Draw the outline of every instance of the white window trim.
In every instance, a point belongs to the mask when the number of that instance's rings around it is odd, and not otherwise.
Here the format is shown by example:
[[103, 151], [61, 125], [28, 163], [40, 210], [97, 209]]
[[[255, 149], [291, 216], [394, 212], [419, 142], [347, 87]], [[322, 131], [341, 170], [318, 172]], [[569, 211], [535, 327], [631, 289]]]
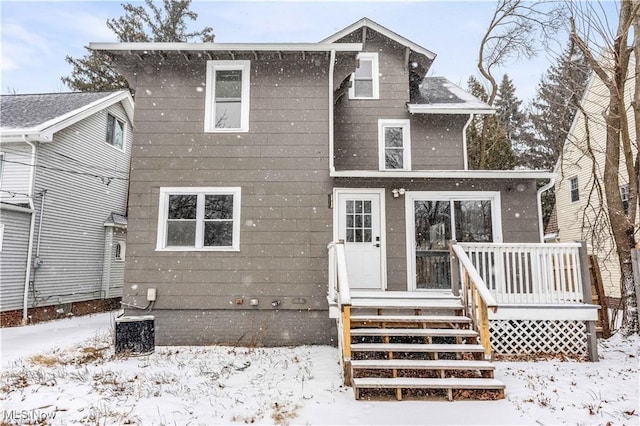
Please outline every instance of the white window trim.
[[[116, 243], [116, 247], [114, 253], [114, 261], [119, 262], [123, 262], [125, 261], [126, 251], [126, 243], [121, 241]], [[120, 255], [118, 258], [117, 253], [117, 247], [120, 247]]]
[[[105, 135], [105, 143], [112, 148], [120, 152], [126, 152], [127, 128], [127, 124], [125, 120], [123, 120], [116, 115], [111, 113], [107, 113], [107, 132]], [[108, 116], [113, 117], [116, 122], [120, 122], [123, 126], [122, 139], [122, 147], [119, 147], [110, 143], [107, 139], [109, 122]]]
[[[410, 120], [406, 119], [378, 119], [378, 140], [379, 162], [379, 171], [411, 171], [411, 148], [410, 125]], [[402, 127], [403, 131], [403, 168], [391, 169], [387, 169], [385, 166], [385, 133], [384, 131], [386, 127]]]
[[369, 97], [355, 96], [355, 72], [351, 74], [350, 80], [351, 84], [349, 90], [349, 99], [362, 99], [366, 100], [375, 99], [379, 99], [379, 66], [378, 53], [372, 52], [363, 52], [358, 54], [357, 59], [359, 60], [364, 59], [371, 60], [372, 66], [372, 76], [373, 96]]
[[[501, 208], [501, 195], [499, 191], [453, 191], [449, 192], [439, 191], [407, 191], [405, 195], [406, 246], [407, 260], [407, 275], [408, 291], [433, 291], [417, 289], [415, 279], [415, 249], [414, 238], [415, 234], [414, 207], [414, 202], [419, 200], [430, 201], [440, 201], [487, 200], [491, 202], [492, 216], [492, 227], [494, 243], [503, 243]], [[452, 227], [452, 236], [455, 237], [455, 227]]]
[[[250, 92], [250, 60], [212, 60], [207, 62], [206, 69], [206, 86], [205, 107], [204, 132], [226, 133], [249, 132]], [[219, 71], [236, 70], [242, 70], [242, 76], [241, 120], [241, 124], [239, 128], [215, 128], [215, 71]]]
[[0, 252], [2, 252], [3, 242], [4, 235], [4, 231], [5, 225], [4, 224], [0, 224]]
[[[241, 187], [161, 187], [159, 197], [159, 207], [156, 251], [240, 251], [240, 223], [241, 191]], [[233, 221], [232, 246], [202, 246], [203, 231], [202, 227], [204, 223], [204, 209], [198, 202], [198, 216], [196, 220], [196, 246], [166, 246], [168, 210], [168, 205], [169, 195], [200, 195], [204, 196], [205, 194], [226, 195], [234, 195], [233, 212]]]
[[[569, 199], [570, 203], [575, 203], [579, 201], [580, 201], [580, 194], [579, 181], [577, 176], [575, 176], [569, 179]], [[577, 194], [577, 197], [574, 201], [573, 197], [574, 187], [573, 189], [573, 184], [574, 180], [576, 182], [576, 186], [575, 190]]]

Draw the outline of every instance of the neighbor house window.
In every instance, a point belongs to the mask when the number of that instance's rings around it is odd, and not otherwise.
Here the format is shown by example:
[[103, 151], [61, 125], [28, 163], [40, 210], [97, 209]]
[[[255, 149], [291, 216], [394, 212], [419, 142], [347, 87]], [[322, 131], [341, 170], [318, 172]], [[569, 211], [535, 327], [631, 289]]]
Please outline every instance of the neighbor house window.
[[410, 129], [409, 120], [392, 120], [380, 119], [378, 123], [379, 155], [379, 170], [411, 170], [410, 145]]
[[108, 113], [107, 120], [107, 129], [106, 142], [111, 145], [119, 149], [123, 150], [124, 138], [124, 122], [118, 119], [114, 116]]
[[570, 179], [570, 196], [571, 202], [575, 202], [579, 200], [579, 192], [578, 179], [579, 178], [575, 177]]
[[0, 188], [2, 184], [2, 177], [4, 166], [4, 162], [5, 156], [4, 158], [4, 153], [0, 153]]
[[250, 61], [207, 61], [205, 112], [205, 132], [247, 132], [249, 128], [249, 117]]
[[349, 97], [352, 99], [379, 99], [379, 86], [378, 53], [365, 53], [358, 54], [358, 65], [355, 72], [351, 75], [351, 86], [349, 92]]
[[620, 187], [621, 201], [622, 199], [623, 209], [626, 215], [629, 211], [629, 186], [630, 185], [626, 184]]
[[195, 188], [161, 188], [160, 194], [157, 250], [174, 250], [179, 251], [202, 250], [235, 251], [239, 249], [240, 211], [240, 197], [241, 189], [237, 187], [222, 188], [218, 187], [199, 187]]
[[125, 256], [126, 246], [124, 242], [118, 242], [115, 247], [115, 252], [114, 257], [116, 261], [123, 261], [125, 260]]
[[4, 233], [4, 224], [0, 224], [0, 252], [2, 252], [3, 241]]

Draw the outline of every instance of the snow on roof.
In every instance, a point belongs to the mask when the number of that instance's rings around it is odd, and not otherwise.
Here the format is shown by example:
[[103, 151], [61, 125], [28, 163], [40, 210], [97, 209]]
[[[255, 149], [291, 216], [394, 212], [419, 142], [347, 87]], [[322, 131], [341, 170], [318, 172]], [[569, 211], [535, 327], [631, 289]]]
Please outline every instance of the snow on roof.
[[417, 92], [412, 93], [412, 97], [408, 106], [411, 113], [427, 113], [452, 114], [467, 113], [492, 114], [496, 112], [491, 106], [480, 100], [455, 84], [443, 77], [425, 77]]
[[109, 226], [115, 227], [126, 228], [127, 226], [127, 217], [123, 215], [116, 213], [112, 212], [104, 223], [104, 227]]

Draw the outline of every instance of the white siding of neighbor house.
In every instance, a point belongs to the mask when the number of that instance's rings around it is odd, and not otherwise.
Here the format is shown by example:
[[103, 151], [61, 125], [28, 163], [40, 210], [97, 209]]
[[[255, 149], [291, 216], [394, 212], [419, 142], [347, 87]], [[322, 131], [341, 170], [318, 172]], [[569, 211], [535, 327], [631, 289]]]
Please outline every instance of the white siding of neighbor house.
[[[614, 244], [606, 214], [597, 215], [601, 201], [594, 183], [593, 170], [601, 183], [605, 165], [606, 128], [602, 114], [606, 110], [608, 102], [607, 89], [599, 79], [593, 75], [582, 102], [583, 107], [589, 118], [586, 121], [584, 115], [578, 112], [574, 121], [572, 129], [565, 143], [561, 159], [558, 177], [555, 187], [556, 195], [556, 207], [560, 242], [579, 240], [587, 241], [589, 253], [597, 255], [601, 271], [606, 295], [613, 297], [620, 297], [620, 269]], [[570, 179], [578, 177], [579, 191], [579, 200], [571, 203], [570, 192]], [[621, 169], [620, 184], [626, 183], [626, 170], [623, 153], [621, 153]], [[627, 105], [630, 105], [634, 81], [628, 81], [626, 97]], [[587, 143], [587, 128], [593, 153], [593, 159], [585, 154]], [[602, 188], [602, 204], [606, 209], [606, 197]], [[591, 236], [593, 228], [599, 230], [596, 237]], [[635, 133], [632, 126], [631, 140], [635, 142]], [[629, 119], [633, 122], [629, 111]], [[636, 150], [634, 145], [634, 159]]]
[[28, 235], [31, 217], [29, 213], [0, 209], [0, 223], [3, 227], [2, 246], [0, 252], [0, 311], [16, 310], [22, 308], [25, 279], [28, 242], [28, 238], [24, 237]]
[[116, 253], [116, 248], [119, 243], [125, 244], [125, 259], [126, 257], [126, 229], [111, 227], [105, 227], [104, 266], [102, 279], [103, 289], [107, 298], [122, 297], [122, 292], [124, 280], [124, 259], [118, 261], [115, 257]]
[[0, 147], [0, 152], [3, 155], [2, 170], [0, 177], [0, 201], [13, 204], [28, 204], [28, 198], [24, 194], [28, 193], [30, 181], [31, 163], [31, 147], [25, 143], [3, 143]]
[[[131, 146], [131, 126], [121, 104], [116, 104], [85, 119], [55, 134], [53, 142], [39, 145], [38, 164], [78, 172], [72, 173], [40, 168], [36, 176], [35, 195], [46, 190], [40, 238], [40, 257], [43, 263], [34, 273], [34, 287], [30, 299], [30, 306], [40, 306], [88, 300], [106, 297], [102, 284], [105, 233], [104, 222], [112, 212], [125, 214], [130, 150]], [[125, 151], [120, 151], [106, 143], [107, 112], [126, 122]], [[34, 244], [34, 256], [37, 243], [42, 197], [37, 195], [34, 198], [36, 214], [36, 240]], [[119, 177], [109, 181], [105, 177]]]

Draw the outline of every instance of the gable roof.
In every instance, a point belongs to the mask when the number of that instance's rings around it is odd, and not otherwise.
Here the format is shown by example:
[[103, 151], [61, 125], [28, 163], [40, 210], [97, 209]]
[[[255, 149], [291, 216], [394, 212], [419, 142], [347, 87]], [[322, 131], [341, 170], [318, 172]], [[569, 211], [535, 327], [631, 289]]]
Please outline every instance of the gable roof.
[[495, 109], [464, 90], [444, 77], [425, 77], [417, 92], [411, 94], [411, 99], [408, 105], [409, 112], [413, 114], [417, 113], [426, 114], [495, 114]]
[[365, 17], [332, 35], [321, 41], [320, 43], [335, 43], [342, 38], [352, 33], [365, 27], [369, 28], [402, 45], [409, 48], [415, 52], [424, 56], [430, 60], [435, 59], [436, 54], [425, 48], [386, 28], [372, 20]]
[[31, 140], [36, 141], [51, 141], [54, 133], [59, 131], [101, 110], [121, 101], [130, 121], [133, 121], [133, 100], [127, 90], [114, 92], [103, 92], [81, 93], [80, 92], [39, 94], [7, 95], [0, 96], [0, 136], [4, 142]]

